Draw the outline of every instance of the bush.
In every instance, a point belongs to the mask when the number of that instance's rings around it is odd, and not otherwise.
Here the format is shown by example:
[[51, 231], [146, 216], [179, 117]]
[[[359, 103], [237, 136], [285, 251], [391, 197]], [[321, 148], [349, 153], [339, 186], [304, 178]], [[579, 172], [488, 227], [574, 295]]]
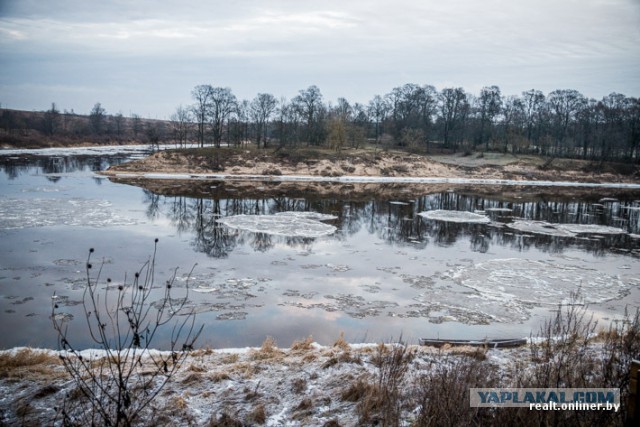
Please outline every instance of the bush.
[[[97, 355], [85, 356], [72, 344], [73, 338], [68, 328], [66, 316], [59, 312], [54, 293], [52, 306], [52, 316], [53, 326], [58, 336], [61, 361], [75, 383], [76, 389], [70, 392], [57, 412], [64, 425], [86, 425], [129, 426], [138, 420], [140, 416], [180, 367], [204, 327], [195, 328], [195, 314], [187, 309], [188, 293], [188, 284], [184, 298], [173, 298], [173, 286], [177, 269], [163, 287], [163, 297], [158, 301], [150, 303], [155, 284], [155, 264], [157, 245], [157, 238], [153, 256], [134, 276], [133, 281], [128, 284], [126, 276], [123, 284], [115, 285], [108, 277], [104, 283], [100, 276], [102, 268], [92, 278], [93, 266], [91, 260], [94, 250], [90, 248], [86, 266], [86, 285], [83, 296], [83, 306], [89, 335], [102, 352]], [[164, 326], [172, 328], [170, 350], [166, 352], [151, 351], [151, 345], [155, 336]], [[104, 293], [98, 287], [102, 285], [106, 285]]]

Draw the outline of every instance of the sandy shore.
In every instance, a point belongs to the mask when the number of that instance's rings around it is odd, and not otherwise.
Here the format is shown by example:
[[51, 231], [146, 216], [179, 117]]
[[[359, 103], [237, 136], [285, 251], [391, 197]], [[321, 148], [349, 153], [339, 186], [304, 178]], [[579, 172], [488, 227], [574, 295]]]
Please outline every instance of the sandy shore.
[[640, 184], [640, 178], [631, 166], [611, 165], [596, 165], [587, 161], [562, 159], [548, 160], [532, 156], [518, 156], [490, 153], [472, 156], [451, 155], [427, 156], [404, 153], [379, 152], [374, 154], [370, 152], [347, 152], [330, 159], [291, 159], [253, 150], [238, 151], [213, 165], [211, 157], [174, 152], [159, 152], [143, 159], [110, 168], [104, 174], [111, 177], [142, 178], [188, 178], [272, 180], [288, 181], [295, 177], [297, 181], [362, 182], [382, 181], [393, 182], [425, 182], [442, 183], [475, 180], [483, 180], [488, 183], [520, 181], [522, 185], [540, 184], [546, 182], [595, 183], [617, 183]]

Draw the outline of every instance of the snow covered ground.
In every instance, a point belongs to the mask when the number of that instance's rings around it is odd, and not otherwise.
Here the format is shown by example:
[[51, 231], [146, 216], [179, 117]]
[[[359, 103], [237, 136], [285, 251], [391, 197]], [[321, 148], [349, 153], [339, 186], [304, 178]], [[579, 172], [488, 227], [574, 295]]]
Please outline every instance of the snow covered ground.
[[640, 189], [640, 184], [613, 182], [606, 183], [562, 181], [524, 180], [469, 178], [435, 177], [394, 177], [372, 176], [336, 176], [332, 177], [309, 175], [278, 175], [274, 176], [254, 174], [226, 174], [204, 173], [162, 173], [140, 172], [126, 172], [104, 171], [99, 176], [122, 178], [160, 179], [173, 180], [201, 180], [224, 181], [249, 181], [306, 182], [353, 183], [400, 184], [445, 184], [470, 185], [519, 186], [566, 187], [587, 188], [607, 188]]
[[[323, 347], [309, 340], [294, 343], [289, 349], [277, 348], [267, 341], [261, 348], [253, 348], [194, 351], [144, 415], [149, 425], [207, 425], [211, 419], [219, 419], [223, 414], [251, 425], [284, 426], [321, 426], [333, 420], [344, 426], [358, 426], [357, 401], [347, 393], [364, 380], [374, 382], [378, 371], [376, 358], [391, 350], [391, 345], [383, 346], [371, 344], [350, 345], [339, 339], [333, 347]], [[0, 352], [0, 421], [2, 425], [39, 424], [50, 424], [55, 417], [54, 407], [60, 405], [65, 395], [73, 390], [76, 385], [69, 378], [59, 360], [58, 351], [23, 348], [15, 348]], [[527, 348], [505, 350], [491, 349], [487, 350], [468, 347], [441, 350], [429, 347], [410, 346], [410, 351], [414, 353], [400, 390], [410, 391], [419, 377], [439, 364], [452, 362], [456, 358], [487, 359], [483, 362], [499, 367], [525, 357], [529, 353]], [[99, 358], [104, 354], [98, 350], [87, 350], [79, 354], [86, 358]], [[403, 411], [403, 417], [407, 423], [415, 417], [415, 408]], [[26, 361], [21, 367], [18, 361], [13, 369], [6, 368], [10, 360]]]

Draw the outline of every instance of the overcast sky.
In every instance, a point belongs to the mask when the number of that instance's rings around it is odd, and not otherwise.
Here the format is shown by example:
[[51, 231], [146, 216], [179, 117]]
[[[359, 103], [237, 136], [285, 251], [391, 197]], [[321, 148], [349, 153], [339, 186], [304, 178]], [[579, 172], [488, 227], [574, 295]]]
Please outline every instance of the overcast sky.
[[3, 107], [30, 110], [46, 110], [54, 101], [59, 108], [86, 114], [97, 101], [110, 113], [136, 114], [153, 118], [168, 118], [180, 104], [191, 104], [191, 89], [200, 83], [231, 88], [238, 99], [251, 99], [260, 91], [291, 98], [300, 90], [316, 84], [328, 102], [343, 96], [351, 102], [367, 103], [376, 94], [384, 95], [394, 87], [407, 83], [432, 84], [438, 89], [460, 86], [476, 95], [483, 86], [498, 85], [506, 96], [534, 88], [547, 93], [556, 89], [576, 89], [587, 96], [599, 99], [612, 92], [640, 97], [640, 0], [328, 0], [257, 0], [253, 1], [183, 0], [0, 0], [0, 102]]

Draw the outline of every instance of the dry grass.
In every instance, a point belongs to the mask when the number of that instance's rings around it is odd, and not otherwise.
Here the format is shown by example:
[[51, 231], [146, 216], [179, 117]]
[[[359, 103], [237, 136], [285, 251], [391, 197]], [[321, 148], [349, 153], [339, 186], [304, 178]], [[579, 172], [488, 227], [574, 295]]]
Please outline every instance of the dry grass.
[[487, 354], [488, 348], [484, 347], [462, 346], [453, 346], [446, 344], [441, 348], [451, 355], [457, 355], [470, 357], [476, 360], [482, 361], [487, 359]]
[[313, 344], [313, 340], [312, 336], [308, 336], [306, 339], [301, 341], [297, 340], [293, 342], [290, 348], [291, 351], [295, 353], [306, 353], [314, 349]]
[[196, 383], [200, 383], [203, 379], [203, 377], [201, 373], [192, 373], [188, 375], [183, 379], [182, 379], [181, 383], [187, 385]]
[[243, 423], [237, 419], [226, 413], [224, 413], [219, 416], [220, 417], [212, 416], [207, 425], [209, 427], [244, 427]]
[[296, 378], [291, 381], [291, 389], [294, 393], [299, 394], [306, 390], [307, 386], [307, 381], [303, 378]]
[[233, 364], [238, 362], [240, 358], [240, 356], [238, 354], [234, 353], [233, 354], [229, 354], [222, 357], [221, 362], [221, 363], [226, 364]]
[[66, 373], [57, 369], [62, 365], [58, 357], [51, 354], [50, 352], [27, 348], [23, 348], [13, 352], [4, 352], [0, 353], [0, 378], [33, 379], [44, 377], [54, 378], [55, 377], [65, 377]]
[[201, 365], [195, 364], [194, 365], [193, 363], [189, 365], [186, 370], [192, 372], [196, 372], [200, 373], [205, 372], [208, 370], [207, 368]]
[[263, 360], [274, 359], [278, 358], [281, 359], [285, 354], [277, 347], [275, 339], [272, 337], [268, 336], [262, 344], [261, 348], [256, 351], [251, 351], [251, 360]]
[[333, 347], [336, 347], [341, 349], [344, 351], [348, 351], [350, 350], [350, 346], [348, 342], [344, 339], [344, 332], [341, 332], [339, 338], [333, 343]]
[[256, 424], [260, 425], [265, 424], [267, 418], [267, 414], [265, 408], [263, 404], [258, 404], [253, 410], [247, 417], [247, 421], [249, 425], [256, 425]]

